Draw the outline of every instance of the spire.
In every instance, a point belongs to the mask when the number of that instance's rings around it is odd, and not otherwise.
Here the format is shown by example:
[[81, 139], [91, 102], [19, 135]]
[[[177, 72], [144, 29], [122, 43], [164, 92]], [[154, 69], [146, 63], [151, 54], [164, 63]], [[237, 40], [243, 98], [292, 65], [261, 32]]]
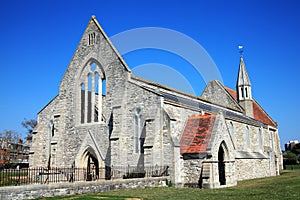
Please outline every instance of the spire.
[[238, 101], [245, 111], [245, 114], [250, 117], [253, 117], [253, 109], [252, 96], [252, 92], [251, 83], [247, 72], [246, 69], [242, 54], [243, 52], [243, 47], [241, 46], [239, 46], [240, 55], [240, 59], [239, 68], [236, 86], [237, 91]]
[[246, 69], [244, 61], [242, 56], [241, 54], [240, 59], [239, 69], [237, 83], [237, 87], [244, 86], [250, 86], [251, 88], [251, 83], [247, 72]]

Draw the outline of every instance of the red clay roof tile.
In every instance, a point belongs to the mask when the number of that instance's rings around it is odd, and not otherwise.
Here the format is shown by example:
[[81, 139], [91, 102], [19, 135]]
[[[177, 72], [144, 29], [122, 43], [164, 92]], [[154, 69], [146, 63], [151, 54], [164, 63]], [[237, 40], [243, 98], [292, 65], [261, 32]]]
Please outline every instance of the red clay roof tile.
[[224, 87], [229, 94], [236, 100], [237, 100], [237, 95], [236, 91], [230, 88], [224, 86]]
[[180, 142], [180, 152], [181, 154], [196, 153], [205, 153], [206, 151], [207, 146], [210, 140], [211, 133], [213, 128], [216, 115], [210, 114], [204, 114], [206, 115], [192, 116], [189, 117], [187, 122], [182, 136]]
[[267, 114], [255, 100], [253, 102], [253, 113], [254, 119], [255, 119], [271, 126], [277, 127], [277, 124], [272, 120], [270, 118]]
[[[267, 124], [271, 126], [277, 127], [277, 125], [269, 116], [255, 100], [252, 100], [253, 104], [253, 115], [254, 119], [259, 121], [265, 124]], [[224, 86], [224, 87], [231, 96], [237, 101], [237, 92], [234, 90], [230, 88]]]

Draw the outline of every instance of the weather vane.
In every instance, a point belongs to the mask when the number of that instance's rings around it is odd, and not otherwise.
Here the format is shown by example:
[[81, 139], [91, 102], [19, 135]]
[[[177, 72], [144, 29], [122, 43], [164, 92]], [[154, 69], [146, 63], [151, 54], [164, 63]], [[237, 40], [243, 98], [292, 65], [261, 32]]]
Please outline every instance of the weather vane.
[[242, 56], [243, 52], [243, 46], [242, 45], [238, 45], [238, 49], [239, 49], [240, 56]]

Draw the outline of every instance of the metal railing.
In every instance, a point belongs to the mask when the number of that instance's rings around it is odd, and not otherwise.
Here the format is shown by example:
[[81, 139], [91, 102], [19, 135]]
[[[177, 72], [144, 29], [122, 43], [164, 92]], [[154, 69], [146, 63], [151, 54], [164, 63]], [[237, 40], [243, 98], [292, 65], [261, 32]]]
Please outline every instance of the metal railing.
[[101, 168], [53, 168], [49, 169], [45, 168], [38, 168], [16, 169], [0, 169], [0, 186], [20, 185], [35, 184], [42, 184], [64, 182], [89, 181], [99, 180], [124, 179], [137, 178], [154, 177], [169, 176], [168, 172], [169, 166], [159, 166], [154, 166], [143, 167], [121, 166], [116, 166]]

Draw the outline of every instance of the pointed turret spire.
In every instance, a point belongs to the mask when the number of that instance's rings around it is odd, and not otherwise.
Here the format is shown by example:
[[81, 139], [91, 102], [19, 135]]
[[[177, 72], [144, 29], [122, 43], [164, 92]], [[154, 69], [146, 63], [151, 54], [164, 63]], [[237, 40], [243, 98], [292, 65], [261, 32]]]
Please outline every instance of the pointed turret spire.
[[240, 57], [239, 71], [238, 73], [237, 86], [250, 86], [251, 88], [251, 83], [247, 72], [246, 69], [244, 61], [242, 55]]
[[252, 89], [250, 80], [247, 72], [246, 69], [242, 54], [242, 48], [243, 47], [239, 46], [240, 54], [240, 59], [239, 68], [236, 86], [237, 90], [238, 98], [238, 100], [240, 104], [244, 109], [247, 116], [253, 117], [253, 110], [252, 93]]

